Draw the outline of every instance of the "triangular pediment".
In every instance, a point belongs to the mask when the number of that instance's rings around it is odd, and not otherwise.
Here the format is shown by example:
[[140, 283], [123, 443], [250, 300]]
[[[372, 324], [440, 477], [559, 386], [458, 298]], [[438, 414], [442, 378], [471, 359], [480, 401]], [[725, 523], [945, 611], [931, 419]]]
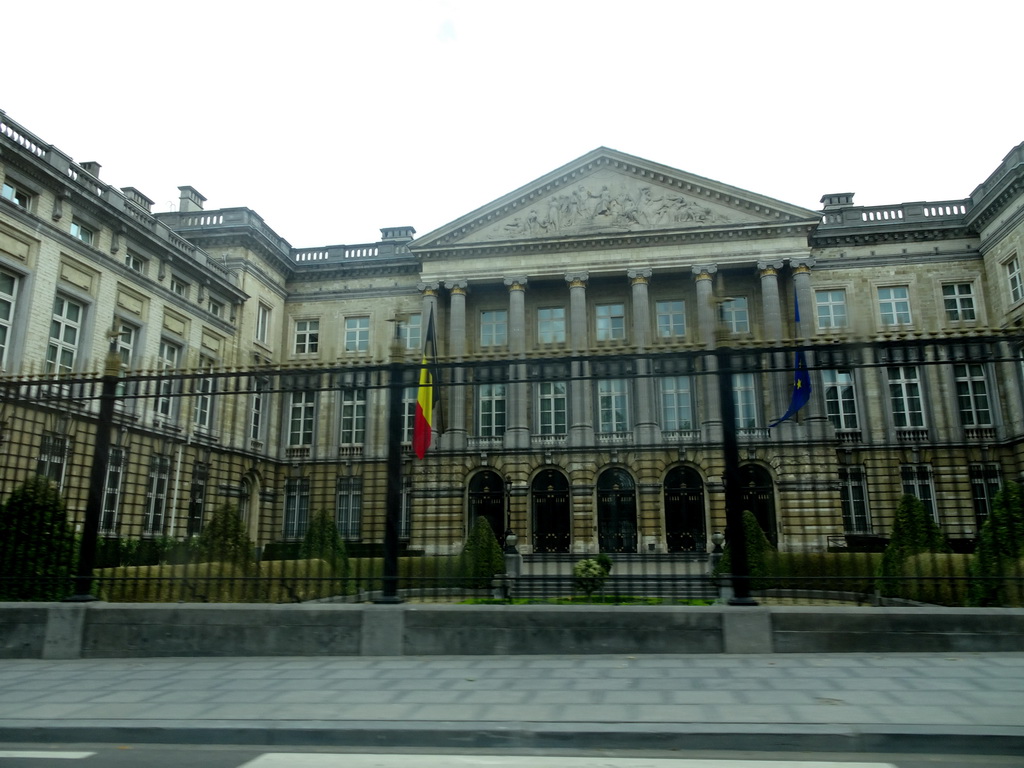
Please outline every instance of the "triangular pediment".
[[511, 242], [680, 231], [708, 228], [729, 229], [817, 219], [818, 213], [606, 148], [600, 148], [411, 243], [413, 250], [477, 245], [482, 246]]

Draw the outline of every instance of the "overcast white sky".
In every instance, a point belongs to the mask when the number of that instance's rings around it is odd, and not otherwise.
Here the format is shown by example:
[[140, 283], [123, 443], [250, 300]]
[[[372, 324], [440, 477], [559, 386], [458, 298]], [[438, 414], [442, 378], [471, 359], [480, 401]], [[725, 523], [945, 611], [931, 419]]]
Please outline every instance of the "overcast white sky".
[[811, 209], [829, 192], [855, 192], [859, 205], [966, 198], [1024, 137], [1020, 44], [1024, 4], [1010, 1], [688, 2], [386, 0], [352, 2], [183, 0], [165, 3], [53, 0], [6, 3], [0, 110], [78, 161], [101, 162], [101, 180], [118, 187], [134, 186], [155, 201], [155, 211], [176, 210], [179, 185], [192, 185], [208, 198], [207, 209], [246, 205], [295, 247], [376, 242], [381, 226], [413, 225], [421, 236], [602, 145]]

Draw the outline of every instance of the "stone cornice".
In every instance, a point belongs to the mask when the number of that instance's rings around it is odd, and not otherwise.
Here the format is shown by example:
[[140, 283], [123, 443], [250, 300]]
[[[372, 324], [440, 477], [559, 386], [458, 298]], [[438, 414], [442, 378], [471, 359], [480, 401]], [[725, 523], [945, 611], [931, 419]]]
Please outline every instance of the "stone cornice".
[[816, 248], [907, 242], [936, 241], [959, 239], [973, 239], [977, 237], [976, 233], [961, 222], [941, 227], [918, 227], [910, 229], [859, 230], [851, 229], [824, 232], [820, 230], [812, 231], [808, 239], [809, 246]]

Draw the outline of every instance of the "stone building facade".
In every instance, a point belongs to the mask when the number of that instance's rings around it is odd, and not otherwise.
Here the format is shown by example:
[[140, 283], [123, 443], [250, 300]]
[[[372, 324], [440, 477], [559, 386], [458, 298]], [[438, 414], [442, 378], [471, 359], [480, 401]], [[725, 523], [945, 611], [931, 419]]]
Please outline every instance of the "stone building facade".
[[[157, 214], [141, 192], [101, 183], [98, 164], [76, 162], [0, 113], [0, 315], [6, 383], [84, 378], [100, 370], [111, 344], [123, 365], [111, 465], [102, 527], [104, 535], [180, 537], [196, 533], [215, 504], [236, 504], [259, 544], [300, 538], [311, 510], [328, 508], [352, 544], [378, 543], [383, 535], [389, 441], [388, 398], [401, 391], [402, 536], [411, 550], [456, 552], [475, 516], [514, 532], [524, 553], [702, 553], [724, 522], [720, 349], [732, 350], [730, 380], [745, 500], [769, 538], [784, 549], [821, 549], [856, 536], [886, 535], [900, 494], [920, 495], [952, 540], [972, 540], [996, 489], [1021, 474], [1024, 212], [1022, 144], [969, 196], [959, 200], [863, 208], [848, 194], [826, 194], [821, 211], [812, 211], [602, 147], [418, 239], [411, 227], [384, 228], [379, 243], [295, 249], [249, 208], [206, 210], [198, 190], [182, 186], [179, 211]], [[52, 475], [80, 518], [96, 410], [87, 398], [74, 407], [8, 396], [3, 405], [2, 494], [33, 471]], [[429, 317], [437, 333], [439, 396], [434, 444], [422, 462], [409, 453], [416, 375]], [[790, 403], [794, 350], [805, 351], [813, 385], [810, 402], [794, 418], [770, 427]]]

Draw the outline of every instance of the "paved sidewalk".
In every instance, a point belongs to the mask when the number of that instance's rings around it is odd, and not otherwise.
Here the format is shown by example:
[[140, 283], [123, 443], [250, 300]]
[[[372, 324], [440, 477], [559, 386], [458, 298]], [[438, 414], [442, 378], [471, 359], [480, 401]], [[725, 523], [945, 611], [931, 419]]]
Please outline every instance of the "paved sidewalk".
[[541, 656], [117, 659], [56, 661], [0, 660], [0, 741], [248, 744], [255, 745], [675, 749], [730, 749], [1024, 754], [1024, 654], [887, 654], [600, 656]]

